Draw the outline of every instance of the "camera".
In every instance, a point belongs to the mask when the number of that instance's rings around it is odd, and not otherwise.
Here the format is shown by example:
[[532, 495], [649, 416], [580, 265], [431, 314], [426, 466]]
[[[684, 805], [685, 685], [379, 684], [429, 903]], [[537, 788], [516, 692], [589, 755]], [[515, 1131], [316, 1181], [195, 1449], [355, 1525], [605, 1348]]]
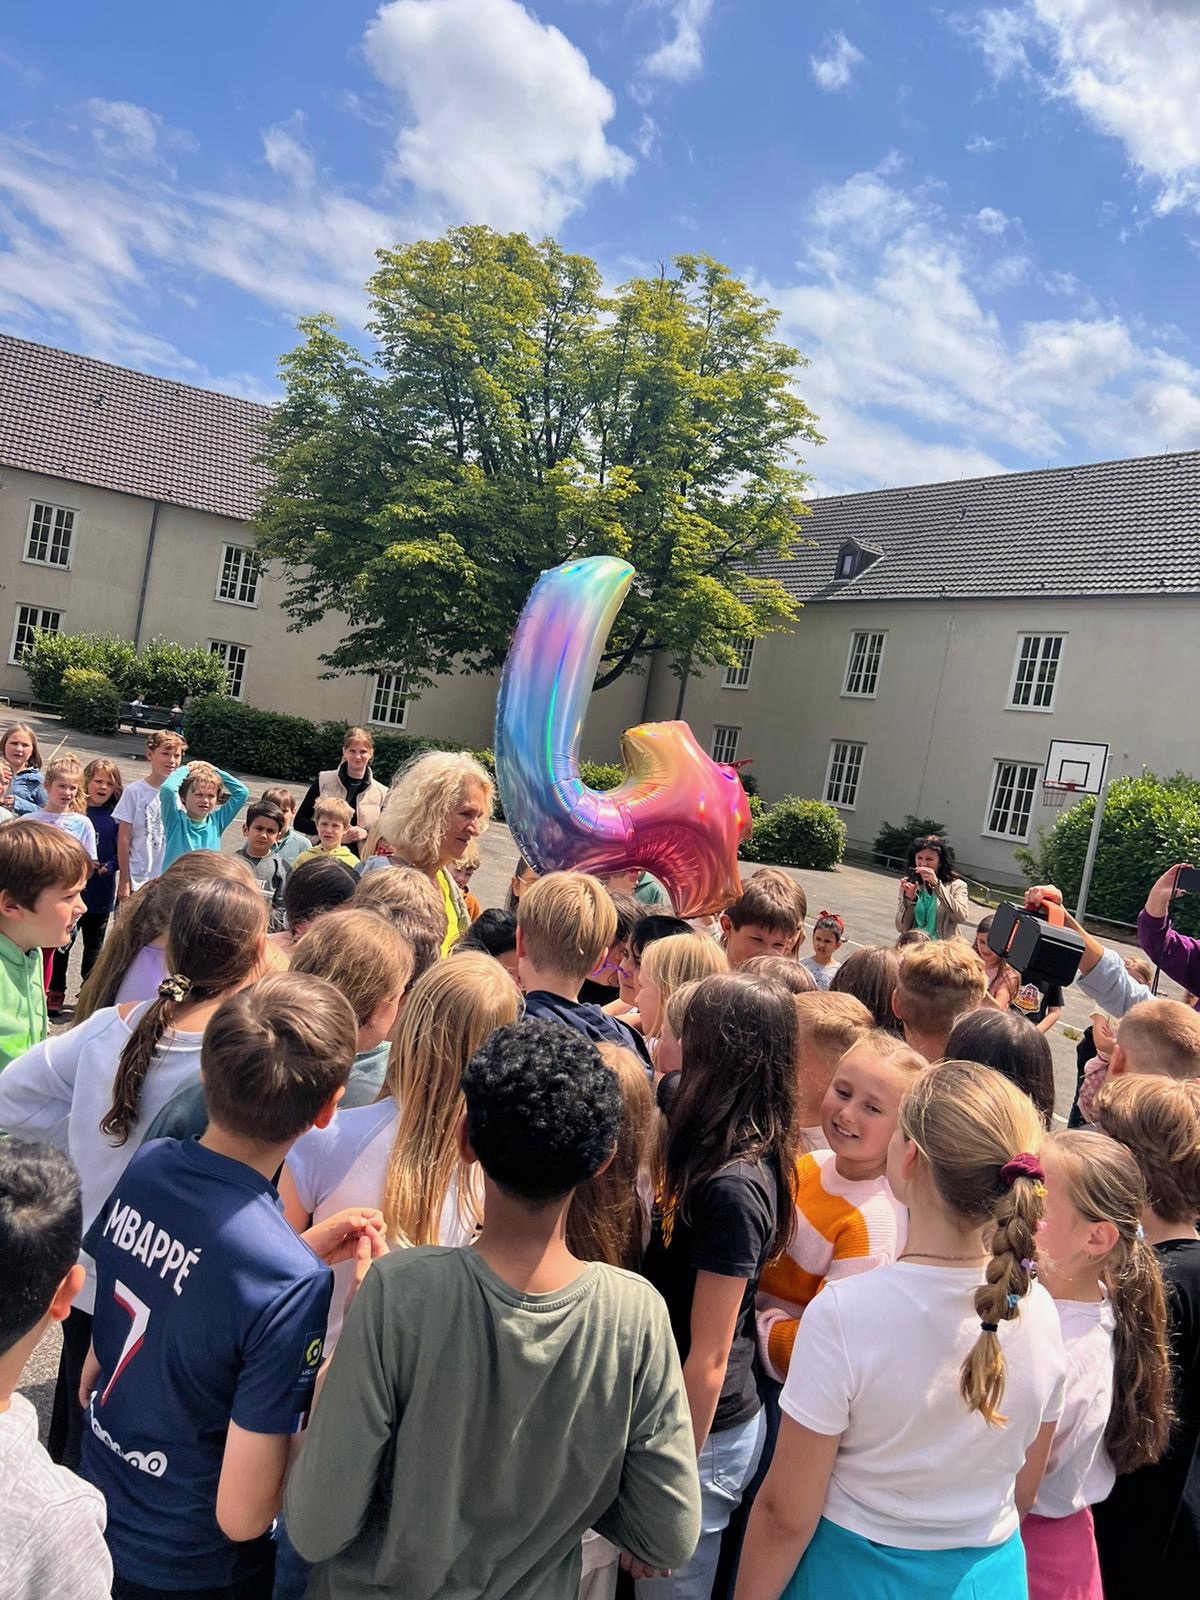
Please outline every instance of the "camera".
[[1046, 910], [1032, 910], [1003, 902], [997, 907], [988, 936], [988, 947], [1016, 969], [1023, 978], [1040, 986], [1069, 984], [1075, 979], [1084, 950], [1083, 938], [1071, 929], [1049, 920]]

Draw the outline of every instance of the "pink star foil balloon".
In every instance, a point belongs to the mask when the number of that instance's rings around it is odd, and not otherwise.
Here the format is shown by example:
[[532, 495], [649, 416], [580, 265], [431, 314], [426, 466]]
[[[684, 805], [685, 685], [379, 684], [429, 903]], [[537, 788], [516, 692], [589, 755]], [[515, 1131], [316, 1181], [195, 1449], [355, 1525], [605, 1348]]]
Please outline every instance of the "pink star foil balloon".
[[663, 882], [679, 915], [701, 916], [723, 908], [741, 892], [736, 852], [751, 823], [745, 794], [735, 770], [712, 761], [684, 722], [647, 723], [626, 731], [620, 744], [626, 776], [617, 790], [602, 793], [583, 784], [578, 752], [586, 710], [604, 644], [635, 573], [630, 564], [612, 557], [593, 557], [567, 563], [543, 573], [532, 589], [515, 630], [498, 697], [495, 742], [496, 772], [506, 820], [525, 857], [538, 871], [577, 870], [604, 876], [640, 867]]

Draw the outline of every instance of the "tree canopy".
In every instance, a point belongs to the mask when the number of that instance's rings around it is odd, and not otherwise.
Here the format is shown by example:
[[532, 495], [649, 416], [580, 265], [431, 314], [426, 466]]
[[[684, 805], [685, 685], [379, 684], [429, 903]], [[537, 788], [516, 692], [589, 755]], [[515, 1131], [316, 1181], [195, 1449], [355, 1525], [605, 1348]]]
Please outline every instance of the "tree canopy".
[[323, 660], [330, 671], [396, 670], [417, 688], [445, 671], [491, 671], [503, 662], [520, 607], [539, 572], [568, 559], [607, 552], [630, 560], [638, 574], [607, 647], [598, 687], [663, 650], [677, 669], [735, 663], [735, 642], [788, 626], [797, 608], [780, 585], [754, 571], [761, 561], [790, 553], [801, 540], [805, 475], [794, 453], [801, 443], [820, 442], [813, 416], [792, 386], [800, 354], [773, 337], [779, 313], [704, 254], [683, 256], [654, 278], [634, 278], [606, 296], [596, 263], [556, 245], [474, 226], [380, 253], [370, 284], [372, 359], [340, 337], [331, 318], [317, 315], [301, 322], [302, 342], [281, 360], [286, 396], [270, 417], [264, 459], [272, 475], [256, 522], [260, 551], [286, 571], [292, 627], [305, 628], [333, 609], [349, 618], [348, 634]]

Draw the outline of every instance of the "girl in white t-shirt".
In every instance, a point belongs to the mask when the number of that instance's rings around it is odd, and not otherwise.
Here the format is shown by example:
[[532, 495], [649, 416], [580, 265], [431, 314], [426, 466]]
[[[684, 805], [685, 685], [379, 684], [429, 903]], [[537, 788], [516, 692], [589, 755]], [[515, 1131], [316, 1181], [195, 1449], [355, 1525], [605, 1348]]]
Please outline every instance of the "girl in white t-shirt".
[[[461, 1245], [469, 1242], [481, 1218], [480, 1196], [458, 1153], [455, 1131], [464, 1104], [459, 1082], [468, 1060], [494, 1029], [516, 1021], [521, 1005], [520, 991], [499, 962], [483, 954], [465, 953], [436, 964], [415, 983], [407, 995], [380, 1096], [374, 1104], [339, 1111], [327, 1129], [314, 1129], [299, 1140], [286, 1159], [279, 1187], [288, 1219], [299, 1233], [349, 1204], [368, 1204], [383, 1211], [392, 1245]], [[354, 1265], [348, 1261], [335, 1268], [335, 1288], [326, 1340], [329, 1351], [340, 1333], [341, 1309]]]
[[1022, 1524], [1031, 1600], [1102, 1600], [1103, 1592], [1090, 1506], [1108, 1497], [1117, 1472], [1127, 1472], [1157, 1460], [1166, 1448], [1170, 1429], [1170, 1374], [1166, 1335], [1166, 1308], [1161, 1270], [1140, 1222], [1147, 1195], [1139, 1169], [1128, 1149], [1102, 1134], [1076, 1131], [1054, 1134], [1043, 1149], [1047, 1196], [1038, 1243], [1039, 1279], [1055, 1299], [1067, 1354], [1066, 1397], [1047, 1466], [1033, 1508]]
[[781, 1399], [782, 1427], [771, 1468], [753, 1510], [736, 1592], [738, 1600], [826, 1600], [839, 1593], [857, 1600], [950, 1600], [950, 1596], [985, 1595], [991, 1600], [1025, 1600], [1026, 1580], [1018, 1514], [1032, 1503], [1062, 1407], [1066, 1361], [1054, 1303], [1033, 1278], [1036, 1231], [1042, 1215], [1043, 1175], [1036, 1154], [1045, 1135], [1030, 1100], [996, 1072], [970, 1063], [949, 1062], [927, 1068], [906, 1092], [888, 1154], [888, 1182], [909, 1211], [908, 1245], [896, 1263], [825, 1286], [804, 1313]]

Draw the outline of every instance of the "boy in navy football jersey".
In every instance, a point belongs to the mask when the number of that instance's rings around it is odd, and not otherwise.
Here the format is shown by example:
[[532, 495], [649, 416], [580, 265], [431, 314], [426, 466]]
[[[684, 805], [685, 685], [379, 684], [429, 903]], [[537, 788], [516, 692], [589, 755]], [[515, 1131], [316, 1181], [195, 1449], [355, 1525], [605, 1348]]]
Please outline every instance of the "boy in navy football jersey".
[[286, 1222], [272, 1180], [294, 1140], [309, 1128], [329, 1124], [356, 1052], [356, 1024], [350, 1004], [331, 984], [311, 976], [281, 972], [227, 1000], [207, 1026], [201, 1059], [210, 1122], [201, 1140], [148, 1142], [133, 1158], [86, 1240], [98, 1268], [93, 1343], [80, 1392], [86, 1411], [81, 1472], [107, 1497], [109, 1543], [116, 1572], [113, 1600], [148, 1600], [165, 1592], [214, 1600], [270, 1600], [274, 1562], [271, 1528], [279, 1508], [292, 1439], [306, 1419], [320, 1362], [334, 1262], [356, 1253], [363, 1237], [382, 1252], [382, 1215], [371, 1211], [342, 1212], [298, 1237]]

